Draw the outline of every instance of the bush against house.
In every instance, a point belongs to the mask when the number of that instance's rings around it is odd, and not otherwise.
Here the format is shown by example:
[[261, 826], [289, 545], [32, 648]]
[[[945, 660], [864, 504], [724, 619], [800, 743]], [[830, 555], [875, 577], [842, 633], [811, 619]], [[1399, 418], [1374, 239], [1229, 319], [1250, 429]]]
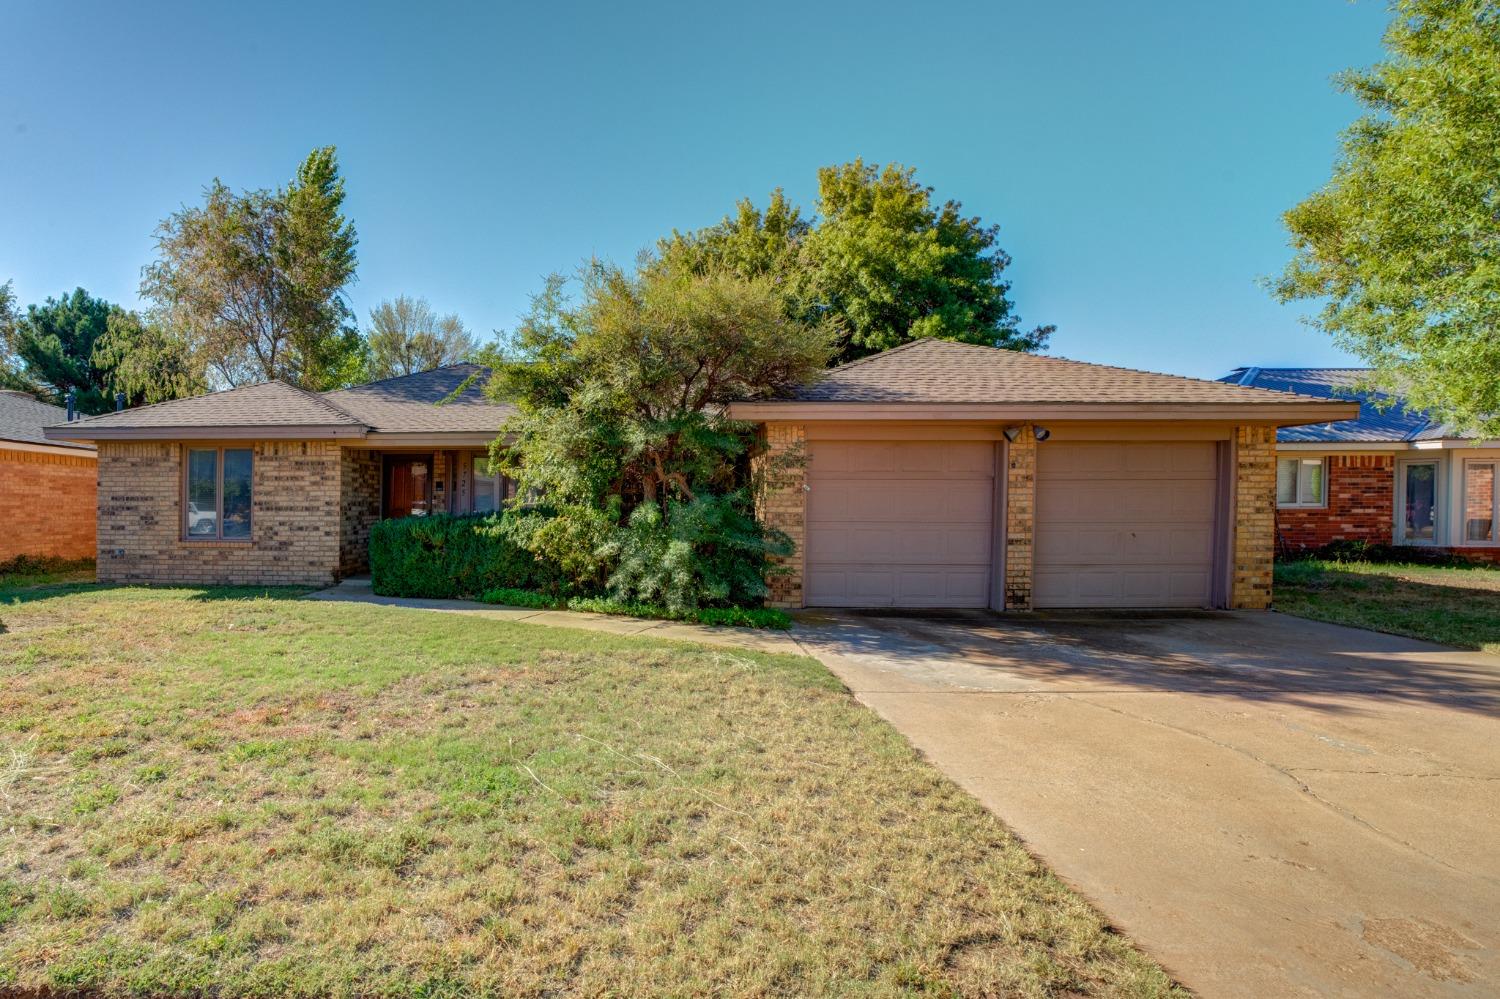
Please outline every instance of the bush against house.
[[553, 277], [502, 354], [491, 358], [493, 395], [518, 407], [493, 450], [498, 463], [524, 494], [545, 495], [553, 516], [533, 517], [516, 539], [538, 558], [562, 571], [578, 592], [605, 591], [615, 600], [660, 603], [673, 608], [760, 602], [769, 555], [790, 552], [789, 541], [755, 521], [751, 495], [751, 459], [757, 444], [752, 426], [728, 419], [724, 408], [733, 399], [762, 397], [809, 380], [825, 367], [835, 348], [835, 329], [828, 323], [811, 324], [788, 316], [773, 277], [746, 277], [724, 270], [651, 266], [633, 273], [598, 261], [582, 269], [573, 298], [567, 280]]
[[563, 582], [561, 575], [511, 539], [503, 516], [483, 515], [457, 517], [444, 515], [402, 518], [377, 522], [371, 531], [370, 558], [374, 590], [380, 595], [431, 598], [472, 598], [499, 588], [556, 591]]

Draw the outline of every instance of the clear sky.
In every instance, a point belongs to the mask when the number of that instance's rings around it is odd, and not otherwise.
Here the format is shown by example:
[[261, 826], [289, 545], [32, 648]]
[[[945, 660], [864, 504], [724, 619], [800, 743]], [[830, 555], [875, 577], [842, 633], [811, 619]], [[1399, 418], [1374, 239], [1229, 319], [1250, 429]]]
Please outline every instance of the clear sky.
[[1256, 284], [1289, 256], [1279, 214], [1327, 179], [1340, 132], [1358, 110], [1329, 84], [1335, 71], [1376, 60], [1387, 11], [1370, 0], [1198, 0], [935, 3], [858, 2], [670, 3], [141, 3], [7, 0], [0, 77], [0, 281], [13, 278], [23, 304], [82, 287], [131, 306], [156, 223], [218, 177], [235, 188], [280, 185], [312, 146], [337, 145], [359, 238], [359, 278], [349, 296], [362, 321], [382, 297], [420, 294], [480, 332], [512, 327], [544, 276], [595, 254], [625, 263], [666, 231], [713, 223], [746, 194], [761, 202], [774, 186], [810, 207], [817, 166], [854, 159], [914, 165], [921, 180], [1002, 230], [1018, 310], [1027, 324], [1057, 323], [1051, 354], [1212, 377], [1238, 365], [1338, 364], [1342, 355]]

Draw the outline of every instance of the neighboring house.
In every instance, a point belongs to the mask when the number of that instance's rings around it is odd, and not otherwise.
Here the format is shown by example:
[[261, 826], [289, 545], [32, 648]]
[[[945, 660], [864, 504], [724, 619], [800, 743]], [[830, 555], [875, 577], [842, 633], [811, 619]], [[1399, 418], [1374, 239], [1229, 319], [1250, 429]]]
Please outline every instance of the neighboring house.
[[1500, 445], [1457, 434], [1397, 401], [1356, 390], [1364, 368], [1238, 368], [1222, 380], [1228, 383], [1359, 402], [1357, 419], [1280, 429], [1277, 440], [1277, 532], [1281, 551], [1303, 551], [1346, 540], [1446, 550], [1468, 557], [1500, 561], [1500, 491], [1495, 480], [1500, 467]]
[[95, 553], [96, 458], [93, 446], [47, 439], [42, 428], [66, 420], [66, 410], [39, 401], [26, 392], [0, 389], [0, 564], [21, 556], [49, 556], [70, 559], [93, 558]]
[[[798, 550], [772, 582], [775, 605], [1032, 608], [1073, 606], [1264, 607], [1269, 603], [1273, 541], [1276, 428], [1351, 418], [1355, 404], [940, 341], [921, 341], [833, 369], [815, 384], [783, 398], [734, 404], [732, 414], [764, 425], [772, 485], [760, 498], [762, 518], [793, 536]], [[458, 366], [321, 395], [275, 382], [132, 410], [48, 429], [51, 437], [99, 442], [101, 580], [322, 584], [366, 568], [369, 529], [378, 518], [426, 511], [491, 509], [509, 495], [509, 486], [474, 464], [511, 409], [486, 401], [476, 382], [458, 400], [437, 404], [479, 368]], [[790, 472], [770, 458], [805, 452], [806, 466]]]

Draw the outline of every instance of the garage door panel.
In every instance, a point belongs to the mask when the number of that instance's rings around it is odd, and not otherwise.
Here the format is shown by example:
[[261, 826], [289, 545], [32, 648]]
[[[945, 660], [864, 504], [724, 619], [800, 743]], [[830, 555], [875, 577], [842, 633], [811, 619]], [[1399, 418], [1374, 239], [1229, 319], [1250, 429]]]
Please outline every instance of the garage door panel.
[[1207, 442], [1140, 442], [1058, 443], [1039, 448], [1036, 514], [1033, 601], [1037, 607], [1140, 607], [1205, 606], [1211, 601], [1215, 545], [1214, 510], [1218, 486], [1216, 446]]
[[993, 442], [815, 442], [810, 445], [808, 476], [809, 490], [804, 572], [807, 603], [814, 606], [979, 607], [988, 606], [993, 545], [994, 449]]

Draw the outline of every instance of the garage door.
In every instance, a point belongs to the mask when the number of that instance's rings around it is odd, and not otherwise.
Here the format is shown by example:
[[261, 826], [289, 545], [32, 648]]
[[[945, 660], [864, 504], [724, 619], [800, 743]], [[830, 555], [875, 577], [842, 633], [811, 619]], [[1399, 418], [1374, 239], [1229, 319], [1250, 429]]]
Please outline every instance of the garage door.
[[806, 604], [813, 606], [880, 607], [986, 607], [990, 597], [995, 454], [994, 442], [815, 442], [809, 444], [807, 521], [804, 578]]
[[1036, 607], [1202, 607], [1212, 605], [1217, 474], [1214, 443], [1065, 443], [1043, 443], [1038, 449], [1033, 599]]

